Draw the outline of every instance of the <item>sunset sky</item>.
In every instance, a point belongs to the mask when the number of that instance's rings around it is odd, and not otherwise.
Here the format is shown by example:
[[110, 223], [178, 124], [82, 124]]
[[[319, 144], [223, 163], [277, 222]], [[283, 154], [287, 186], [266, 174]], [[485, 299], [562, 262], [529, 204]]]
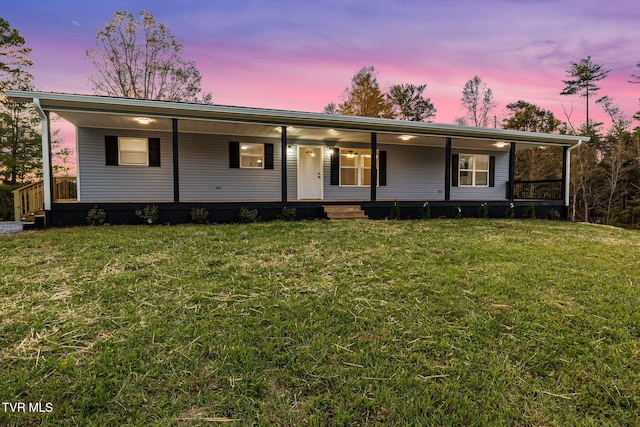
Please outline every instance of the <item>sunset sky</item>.
[[[640, 72], [635, 65], [640, 59], [640, 8], [630, 0], [424, 0], [336, 0], [314, 1], [289, 0], [81, 1], [28, 0], [3, 5], [1, 16], [20, 31], [33, 51], [35, 83], [39, 90], [74, 93], [92, 93], [87, 80], [94, 70], [85, 57], [85, 51], [93, 47], [96, 33], [113, 15], [114, 10], [139, 11], [146, 8], [166, 25], [184, 47], [183, 58], [195, 61], [203, 76], [202, 89], [213, 94], [213, 102], [218, 104], [286, 109], [319, 112], [330, 101], [339, 102], [341, 94], [354, 74], [363, 66], [374, 65], [383, 88], [396, 83], [427, 83], [426, 93], [438, 109], [434, 122], [452, 123], [455, 117], [463, 115], [459, 101], [464, 83], [477, 74], [494, 92], [498, 119], [505, 117], [507, 104], [522, 99], [553, 111], [560, 119], [564, 119], [563, 108], [574, 111], [571, 118], [577, 124], [584, 120], [584, 98], [559, 96], [570, 62], [591, 55], [594, 61], [612, 70], [597, 96], [608, 95], [630, 116], [640, 109], [640, 85], [629, 85], [630, 74]], [[606, 116], [599, 107], [593, 106], [592, 118], [604, 121]]]

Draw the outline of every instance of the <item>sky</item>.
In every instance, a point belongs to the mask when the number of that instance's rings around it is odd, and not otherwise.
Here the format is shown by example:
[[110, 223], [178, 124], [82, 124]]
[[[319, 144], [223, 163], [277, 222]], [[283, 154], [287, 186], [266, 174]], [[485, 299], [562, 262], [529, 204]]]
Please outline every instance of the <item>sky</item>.
[[[629, 116], [640, 110], [640, 85], [628, 84], [631, 74], [639, 74], [640, 48], [640, 9], [634, 0], [217, 0], [151, 1], [147, 0], [24, 0], [3, 5], [0, 15], [22, 34], [32, 51], [36, 88], [43, 91], [92, 94], [88, 79], [95, 71], [85, 58], [85, 51], [94, 47], [96, 34], [113, 16], [115, 9], [137, 13], [144, 8], [167, 26], [183, 47], [183, 58], [195, 62], [202, 75], [202, 90], [212, 93], [215, 104], [320, 112], [328, 102], [340, 102], [342, 93], [358, 70], [366, 66], [375, 66], [382, 89], [397, 83], [428, 84], [424, 93], [435, 105], [437, 113], [434, 122], [451, 123], [465, 112], [460, 107], [461, 90], [466, 81], [477, 75], [492, 89], [497, 105], [495, 112], [499, 120], [507, 115], [506, 104], [522, 99], [554, 112], [559, 119], [566, 120], [565, 110], [576, 125], [584, 121], [584, 97], [560, 95], [571, 63], [591, 55], [594, 62], [612, 71], [601, 83], [598, 96], [609, 95]], [[606, 114], [592, 103], [591, 118], [606, 122]]]

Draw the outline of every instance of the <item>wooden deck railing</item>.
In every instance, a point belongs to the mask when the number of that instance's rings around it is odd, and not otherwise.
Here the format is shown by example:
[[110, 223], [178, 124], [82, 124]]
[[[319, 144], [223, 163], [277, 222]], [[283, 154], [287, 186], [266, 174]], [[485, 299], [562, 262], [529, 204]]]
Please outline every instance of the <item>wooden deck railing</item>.
[[[44, 186], [43, 181], [38, 181], [13, 191], [14, 199], [14, 210], [15, 220], [19, 220], [42, 210], [44, 206]], [[53, 190], [53, 201], [72, 201], [77, 200], [77, 188], [76, 177], [54, 177]]]
[[76, 177], [54, 177], [54, 201], [73, 201], [77, 200], [77, 186]]
[[563, 198], [562, 193], [562, 180], [532, 180], [528, 181], [515, 181], [514, 186], [514, 199], [527, 199], [550, 200], [559, 200]]

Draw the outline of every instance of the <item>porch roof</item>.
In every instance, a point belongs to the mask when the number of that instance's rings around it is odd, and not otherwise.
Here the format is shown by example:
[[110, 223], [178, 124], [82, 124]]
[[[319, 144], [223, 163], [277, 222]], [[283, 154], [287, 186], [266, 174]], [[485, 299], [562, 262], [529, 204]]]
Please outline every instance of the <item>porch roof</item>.
[[54, 112], [77, 126], [84, 127], [104, 127], [139, 129], [143, 127], [135, 119], [141, 117], [150, 118], [154, 129], [171, 130], [171, 118], [186, 120], [180, 127], [181, 132], [207, 133], [215, 123], [218, 133], [223, 133], [219, 128], [227, 124], [230, 134], [242, 129], [242, 124], [251, 125], [250, 133], [262, 136], [277, 136], [279, 126], [294, 127], [287, 133], [290, 138], [321, 140], [331, 143], [345, 139], [344, 133], [348, 132], [350, 141], [359, 140], [367, 141], [370, 132], [377, 132], [393, 137], [385, 142], [403, 144], [428, 144], [428, 141], [448, 137], [461, 140], [478, 140], [479, 145], [498, 142], [513, 142], [540, 145], [572, 146], [589, 138], [581, 136], [536, 133], [499, 129], [468, 127], [454, 125], [304, 112], [270, 109], [163, 101], [102, 96], [30, 91], [18, 91], [10, 90], [5, 93], [9, 98], [23, 102], [31, 102], [36, 98], [44, 110]]

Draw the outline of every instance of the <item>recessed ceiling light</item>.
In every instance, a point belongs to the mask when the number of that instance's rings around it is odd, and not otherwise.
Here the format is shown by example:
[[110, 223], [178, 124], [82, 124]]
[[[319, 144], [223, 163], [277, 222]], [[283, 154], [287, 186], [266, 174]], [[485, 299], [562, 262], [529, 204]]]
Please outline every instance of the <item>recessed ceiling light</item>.
[[242, 145], [241, 148], [243, 150], [247, 150], [248, 148], [248, 146], [244, 145]]
[[134, 119], [141, 124], [147, 124], [151, 123], [151, 119], [150, 118], [142, 117], [138, 117]]
[[401, 135], [400, 138], [401, 140], [406, 141], [407, 141], [413, 138], [413, 136], [409, 135]]
[[495, 144], [496, 147], [501, 148], [502, 148], [506, 146], [506, 143], [501, 141]]

